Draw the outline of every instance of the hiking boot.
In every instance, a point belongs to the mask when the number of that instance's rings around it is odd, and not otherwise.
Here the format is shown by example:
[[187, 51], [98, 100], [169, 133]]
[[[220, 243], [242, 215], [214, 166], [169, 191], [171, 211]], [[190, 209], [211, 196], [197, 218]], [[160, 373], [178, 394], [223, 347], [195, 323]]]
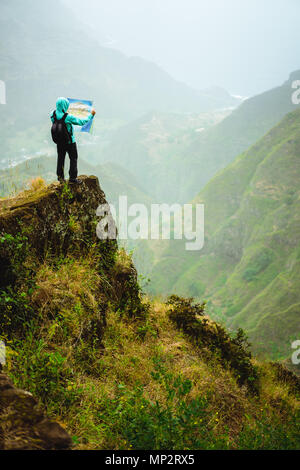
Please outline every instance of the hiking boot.
[[67, 181], [63, 178], [58, 178], [58, 180], [60, 184], [63, 184]]
[[82, 180], [75, 178], [77, 179], [71, 179], [70, 178], [69, 183], [74, 184], [82, 184]]

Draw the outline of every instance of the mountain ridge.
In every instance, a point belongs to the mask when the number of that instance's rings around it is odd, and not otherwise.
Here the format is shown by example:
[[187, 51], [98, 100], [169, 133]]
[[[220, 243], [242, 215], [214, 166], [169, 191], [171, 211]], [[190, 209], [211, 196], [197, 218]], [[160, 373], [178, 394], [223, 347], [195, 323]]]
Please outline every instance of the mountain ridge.
[[[102, 161], [116, 161], [121, 162], [122, 166], [130, 168], [131, 172], [139, 179], [150, 194], [156, 199], [161, 201], [183, 203], [192, 199], [209, 181], [218, 172], [251, 146], [281, 120], [288, 113], [298, 108], [292, 102], [292, 84], [296, 76], [300, 77], [300, 71], [294, 71], [282, 85], [250, 98], [244, 101], [229, 113], [225, 111], [209, 115], [205, 118], [203, 114], [198, 116], [199, 125], [190, 130], [182, 117], [182, 130], [176, 122], [174, 115], [169, 114], [169, 123], [164, 118], [163, 113], [151, 113], [120, 128], [112, 135], [110, 143], [99, 152]], [[197, 121], [197, 117], [190, 113], [189, 118]], [[156, 126], [150, 124], [155, 117], [157, 121]], [[148, 134], [144, 127], [148, 127]]]
[[296, 339], [299, 302], [297, 288], [299, 265], [297, 251], [300, 237], [299, 226], [299, 149], [300, 110], [296, 110], [288, 115], [260, 140], [212, 179], [193, 202], [205, 204], [205, 245], [198, 257], [185, 253], [183, 248], [176, 247], [172, 241], [150, 276], [153, 280], [154, 291], [158, 293], [158, 286], [169, 293], [174, 289], [181, 294], [207, 298], [211, 315], [233, 327], [243, 327], [249, 334], [255, 351], [270, 355], [275, 358], [286, 358], [291, 356], [291, 340]]

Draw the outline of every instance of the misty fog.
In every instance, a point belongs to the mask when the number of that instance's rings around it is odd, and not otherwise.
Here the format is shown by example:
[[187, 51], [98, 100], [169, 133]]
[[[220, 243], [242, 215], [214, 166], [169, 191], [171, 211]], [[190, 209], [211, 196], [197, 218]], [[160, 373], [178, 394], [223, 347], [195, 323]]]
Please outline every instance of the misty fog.
[[157, 63], [175, 78], [184, 82], [197, 89], [201, 89], [217, 85], [223, 87], [233, 94], [250, 96], [271, 88], [285, 80], [291, 70], [297, 69], [299, 64], [298, 56], [295, 52], [295, 44], [299, 43], [300, 35], [299, 23], [300, 3], [296, 0], [209, 0], [118, 0], [86, 0], [83, 4], [82, 0], [63, 0], [84, 21], [94, 36], [98, 37], [103, 45], [117, 49], [131, 56], [139, 56]]

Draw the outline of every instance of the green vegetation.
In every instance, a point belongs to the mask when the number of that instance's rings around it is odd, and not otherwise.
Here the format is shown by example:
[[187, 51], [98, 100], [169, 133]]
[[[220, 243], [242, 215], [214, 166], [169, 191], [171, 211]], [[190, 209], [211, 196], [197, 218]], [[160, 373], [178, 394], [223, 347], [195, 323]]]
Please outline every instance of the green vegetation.
[[179, 375], [175, 376], [167, 370], [162, 359], [153, 357], [154, 367], [151, 373], [152, 380], [160, 385], [165, 396], [165, 400], [161, 402], [157, 401], [154, 402], [148, 398], [142, 384], [129, 388], [123, 384], [119, 384], [114, 398], [104, 401], [102, 411], [99, 415], [104, 432], [116, 442], [116, 438], [124, 439], [124, 443], [128, 444], [130, 449], [140, 450], [155, 449], [159, 450], [170, 449], [210, 449], [226, 447], [226, 443], [215, 437], [209, 424], [208, 401], [205, 397], [198, 396], [192, 399], [190, 397], [193, 386], [191, 381]]
[[208, 314], [233, 328], [243, 327], [250, 338], [254, 351], [266, 354], [276, 359], [288, 359], [291, 354], [291, 342], [299, 337], [299, 281], [300, 277], [299, 250], [299, 186], [299, 155], [300, 143], [299, 136], [300, 114], [298, 110], [289, 114], [261, 140], [238, 158], [224, 170], [218, 173], [194, 200], [205, 204], [205, 229], [206, 239], [204, 249], [197, 255], [186, 252], [182, 242], [164, 242], [165, 249], [156, 250], [155, 244], [148, 244], [148, 250], [154, 249], [153, 258], [156, 262], [152, 272], [146, 271], [151, 280], [149, 287], [152, 293], [169, 294], [173, 292], [207, 300]]
[[242, 329], [238, 330], [235, 336], [231, 338], [222, 326], [215, 323], [211, 324], [208, 318], [198, 318], [204, 315], [205, 304], [192, 304], [193, 299], [185, 299], [172, 295], [168, 300], [167, 304], [171, 306], [170, 319], [189, 336], [192, 338], [194, 344], [198, 347], [206, 346], [210, 352], [216, 353], [219, 357], [221, 361], [225, 362], [230, 367], [237, 378], [238, 385], [246, 385], [251, 393], [258, 394], [258, 374], [256, 369], [251, 363], [251, 354], [249, 350], [249, 344], [246, 336]]
[[[101, 193], [94, 180], [86, 178], [80, 189], [69, 188], [72, 197], [65, 199], [66, 189], [39, 188], [7, 201], [0, 213], [1, 226], [10, 227], [10, 231], [2, 232], [1, 259], [11, 259], [7, 269], [16, 275], [7, 277], [0, 289], [0, 338], [7, 343], [7, 363], [5, 369], [16, 385], [33, 393], [50, 417], [67, 428], [77, 449], [280, 449], [299, 448], [299, 379], [277, 364], [257, 362], [251, 355], [247, 341], [242, 331], [229, 335], [225, 329], [205, 316], [205, 306], [175, 295], [166, 303], [148, 300], [142, 293], [132, 261], [123, 249], [117, 249], [116, 244], [98, 241], [89, 229], [93, 224], [93, 206]], [[40, 219], [41, 207], [47, 208], [54, 196], [64, 203], [55, 205], [55, 211]], [[49, 237], [48, 226], [53, 227], [54, 218], [61, 228], [58, 238]], [[26, 237], [32, 223], [41, 230], [36, 236]], [[84, 212], [88, 217], [79, 229], [73, 227]], [[48, 241], [46, 250], [39, 244], [42, 231]], [[10, 256], [19, 247], [19, 256]], [[63, 223], [66, 209], [70, 217]], [[86, 199], [82, 206], [82, 193]]]
[[250, 261], [250, 262], [244, 271], [242, 275], [243, 279], [247, 281], [251, 281], [257, 279], [257, 276], [264, 270], [268, 267], [272, 260], [272, 254], [265, 251], [261, 251], [263, 252], [256, 254], [255, 258]]

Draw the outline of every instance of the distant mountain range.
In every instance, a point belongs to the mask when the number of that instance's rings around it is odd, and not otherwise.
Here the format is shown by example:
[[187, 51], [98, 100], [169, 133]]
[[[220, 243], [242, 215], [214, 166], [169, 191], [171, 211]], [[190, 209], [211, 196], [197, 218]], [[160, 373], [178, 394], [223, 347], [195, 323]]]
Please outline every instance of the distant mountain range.
[[70, 10], [59, 0], [38, 2], [33, 0], [2, 0], [0, 7], [0, 61], [1, 79], [6, 81], [9, 115], [19, 127], [24, 123], [24, 118], [29, 123], [35, 123], [51, 110], [57, 96], [73, 96], [93, 99], [98, 109], [99, 115], [107, 117], [122, 117], [128, 119], [139, 116], [152, 109], [158, 109], [162, 111], [204, 111], [238, 104], [238, 100], [224, 92], [215, 96], [213, 92], [198, 92], [175, 80], [155, 64], [136, 57], [127, 57], [118, 51], [103, 47], [86, 32]]
[[40, 151], [49, 136], [48, 115], [54, 108], [57, 97], [62, 96], [92, 99], [97, 109], [97, 118], [121, 120], [128, 122], [154, 110], [165, 112], [205, 112], [217, 109], [237, 106], [240, 100], [231, 96], [224, 90], [215, 90], [197, 91], [175, 80], [155, 64], [137, 57], [128, 57], [113, 49], [102, 47], [85, 28], [61, 0], [44, 0], [40, 2], [33, 0], [0, 0], [0, 80], [6, 81], [7, 105], [0, 105], [1, 130], [0, 128], [1, 148], [0, 167], [7, 165], [8, 160], [14, 160], [23, 146], [19, 141], [32, 136], [36, 144], [35, 152]]
[[[102, 161], [115, 161], [125, 167], [129, 168], [153, 197], [163, 202], [185, 202], [193, 198], [218, 171], [223, 168], [242, 152], [246, 150], [282, 119], [285, 114], [297, 108], [292, 102], [292, 82], [296, 79], [300, 79], [300, 71], [294, 71], [283, 85], [252, 98], [246, 100], [223, 119], [213, 121], [212, 116], [208, 117], [207, 121], [201, 124], [199, 119], [199, 132], [195, 132], [196, 125], [190, 133], [187, 126], [184, 137], [179, 124], [179, 118], [175, 119], [172, 115], [166, 116], [150, 114], [127, 125], [116, 131], [109, 145], [98, 154]], [[186, 119], [182, 119], [182, 128]]]

